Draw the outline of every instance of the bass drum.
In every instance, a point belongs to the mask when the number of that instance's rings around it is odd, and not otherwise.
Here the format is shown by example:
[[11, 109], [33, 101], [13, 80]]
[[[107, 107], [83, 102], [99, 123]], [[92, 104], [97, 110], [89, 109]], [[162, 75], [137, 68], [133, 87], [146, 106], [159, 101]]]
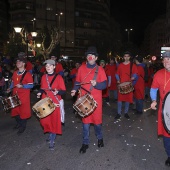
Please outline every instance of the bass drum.
[[164, 98], [162, 106], [162, 119], [164, 127], [168, 134], [170, 134], [170, 92], [168, 92]]

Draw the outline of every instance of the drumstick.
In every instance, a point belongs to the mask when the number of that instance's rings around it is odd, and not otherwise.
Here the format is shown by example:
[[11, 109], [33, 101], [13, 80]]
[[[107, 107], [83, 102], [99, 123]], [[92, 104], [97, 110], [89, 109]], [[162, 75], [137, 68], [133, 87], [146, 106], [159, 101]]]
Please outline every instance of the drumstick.
[[76, 84], [74, 85], [79, 85], [90, 84], [92, 82], [83, 82], [85, 83]]
[[145, 113], [146, 111], [151, 109], [151, 107], [146, 109], [143, 110]]
[[151, 107], [146, 109], [142, 110], [145, 112], [148, 110], [153, 109]]

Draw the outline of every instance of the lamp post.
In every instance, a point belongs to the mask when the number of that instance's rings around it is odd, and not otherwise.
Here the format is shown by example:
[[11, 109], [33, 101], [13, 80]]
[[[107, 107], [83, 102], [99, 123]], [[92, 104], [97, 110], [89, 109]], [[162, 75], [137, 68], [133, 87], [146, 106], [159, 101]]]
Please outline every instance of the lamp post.
[[125, 30], [128, 34], [128, 43], [130, 39], [130, 31], [134, 31], [133, 30], [132, 28], [128, 29], [125, 29]]
[[60, 13], [56, 13], [56, 16], [58, 16], [58, 23], [57, 24], [59, 28], [59, 34], [60, 32], [60, 25], [61, 23], [60, 22], [61, 18], [60, 18], [63, 14], [61, 11]]

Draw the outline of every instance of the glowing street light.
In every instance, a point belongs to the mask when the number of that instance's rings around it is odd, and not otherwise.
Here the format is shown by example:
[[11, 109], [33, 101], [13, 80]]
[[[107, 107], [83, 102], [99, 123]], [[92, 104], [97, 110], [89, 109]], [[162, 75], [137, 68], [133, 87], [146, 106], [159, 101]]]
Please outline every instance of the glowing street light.
[[130, 31], [134, 31], [133, 30], [132, 28], [128, 29], [125, 29], [125, 30], [128, 34], [128, 43], [130, 39]]

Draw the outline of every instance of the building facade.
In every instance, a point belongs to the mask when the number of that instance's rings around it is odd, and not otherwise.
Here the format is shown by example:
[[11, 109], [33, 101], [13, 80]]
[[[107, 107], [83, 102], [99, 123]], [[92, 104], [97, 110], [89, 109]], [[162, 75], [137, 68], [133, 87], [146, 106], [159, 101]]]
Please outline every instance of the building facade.
[[[86, 49], [89, 45], [96, 45], [106, 53], [106, 49], [103, 47], [107, 44], [107, 40], [111, 32], [110, 27], [110, 0], [21, 0], [9, 0], [10, 6], [10, 17], [11, 15], [10, 23], [11, 27], [18, 26], [23, 27], [29, 32], [33, 30], [39, 32], [45, 27], [51, 28], [52, 27], [57, 27], [61, 36], [60, 45], [60, 54], [63, 55], [79, 56], [83, 56]], [[37, 20], [33, 21], [34, 17]]]

